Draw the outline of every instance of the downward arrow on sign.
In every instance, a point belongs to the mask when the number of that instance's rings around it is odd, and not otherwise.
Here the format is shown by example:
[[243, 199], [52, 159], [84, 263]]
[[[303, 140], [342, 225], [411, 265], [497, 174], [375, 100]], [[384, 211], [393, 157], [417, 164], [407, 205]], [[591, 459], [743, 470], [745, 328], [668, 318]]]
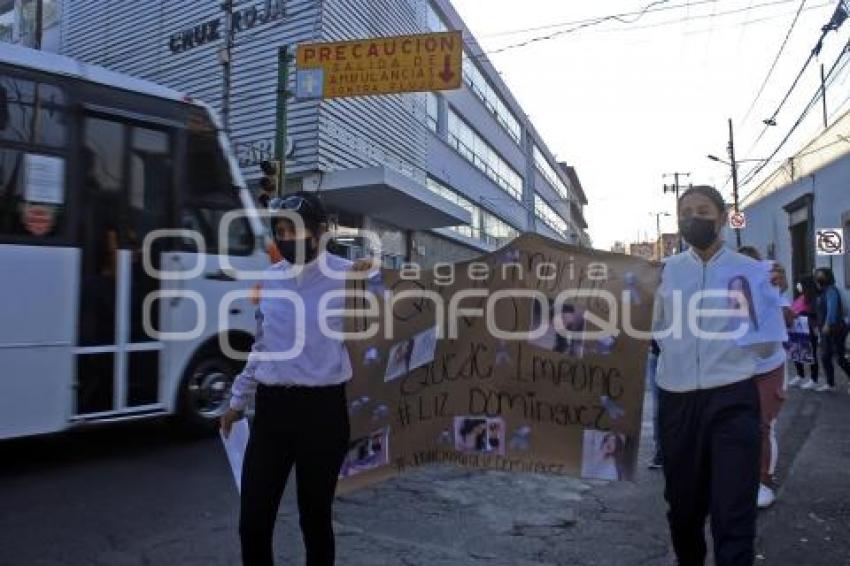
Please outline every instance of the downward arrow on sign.
[[443, 71], [438, 75], [445, 83], [450, 83], [455, 76], [455, 74], [452, 70], [451, 63], [451, 56], [446, 54], [445, 58]]

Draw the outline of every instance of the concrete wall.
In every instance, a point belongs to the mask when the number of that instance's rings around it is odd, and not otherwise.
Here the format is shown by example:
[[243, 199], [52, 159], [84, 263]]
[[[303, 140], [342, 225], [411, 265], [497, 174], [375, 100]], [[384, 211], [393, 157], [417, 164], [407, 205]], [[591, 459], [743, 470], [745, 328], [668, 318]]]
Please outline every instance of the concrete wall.
[[[747, 219], [747, 226], [742, 232], [742, 243], [757, 247], [762, 254], [766, 254], [772, 245], [775, 250], [775, 258], [790, 269], [792, 259], [791, 238], [789, 230], [789, 214], [782, 208], [807, 194], [814, 195], [813, 208], [814, 230], [844, 227], [845, 247], [850, 228], [850, 156], [846, 156], [810, 175], [796, 180], [791, 184], [766, 196], [744, 209]], [[838, 287], [844, 291], [845, 300], [850, 299], [848, 292], [850, 279], [847, 272], [850, 268], [850, 258], [846, 255], [833, 257], [831, 263], [836, 276]], [[830, 267], [830, 257], [815, 257], [815, 267]], [[726, 228], [726, 242], [735, 243], [734, 232]], [[810, 241], [808, 245], [815, 248], [815, 241]]]
[[[412, 235], [414, 245], [411, 260], [425, 269], [431, 269], [438, 262], [457, 263], [477, 258], [485, 254], [484, 252], [429, 232], [417, 232]], [[418, 252], [424, 250], [424, 255]]]

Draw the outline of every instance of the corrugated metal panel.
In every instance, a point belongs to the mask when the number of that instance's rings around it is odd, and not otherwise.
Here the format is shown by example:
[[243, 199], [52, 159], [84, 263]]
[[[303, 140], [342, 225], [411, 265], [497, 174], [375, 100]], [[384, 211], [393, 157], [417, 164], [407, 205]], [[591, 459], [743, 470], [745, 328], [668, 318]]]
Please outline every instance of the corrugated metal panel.
[[[179, 53], [172, 53], [168, 43], [171, 35], [223, 16], [219, 0], [162, 0], [158, 2], [139, 2], [135, 0], [77, 0], [66, 5], [65, 52], [70, 56], [158, 82], [188, 93], [220, 109], [223, 79], [218, 53], [223, 45], [222, 40], [213, 41]], [[285, 17], [236, 33], [235, 40], [231, 89], [231, 124], [232, 138], [245, 175], [258, 175], [256, 167], [249, 164], [271, 157], [275, 133], [278, 46], [313, 40], [318, 28], [318, 4], [312, 0], [287, 0]], [[318, 103], [291, 101], [289, 108], [289, 135], [296, 142], [290, 172], [308, 171], [316, 168], [318, 146], [316, 120]], [[237, 10], [256, 5], [263, 14], [265, 1], [237, 3]]]
[[[425, 105], [424, 94], [404, 94], [331, 100], [322, 103], [319, 113], [320, 140], [319, 149], [319, 163], [322, 170], [383, 165], [395, 169], [424, 183], [428, 141], [427, 133], [416, 116]], [[420, 0], [325, 0], [322, 24], [322, 40], [329, 41], [419, 33], [425, 31], [425, 4]]]
[[[285, 0], [287, 16], [236, 34], [231, 96], [231, 132], [246, 177], [259, 175], [255, 163], [271, 157], [274, 145], [276, 109], [277, 53], [279, 45], [321, 40], [328, 41], [426, 32], [426, 0]], [[222, 16], [220, 0], [74, 0], [66, 2], [63, 24], [65, 54], [170, 86], [220, 108], [223, 78], [217, 55], [224, 42], [220, 39], [174, 54], [168, 46], [172, 35]], [[436, 145], [429, 130], [424, 126], [425, 94], [419, 93], [322, 101], [289, 101], [288, 131], [296, 146], [288, 171], [294, 174], [385, 165], [424, 183], [429, 165], [440, 178], [446, 178], [444, 145]], [[535, 170], [527, 165], [530, 155], [506, 136], [502, 128], [465, 89], [446, 96], [522, 175]], [[453, 159], [450, 175], [474, 203], [487, 199], [503, 218], [521, 217], [524, 226], [525, 211], [463, 159]], [[491, 65], [482, 63], [481, 68], [533, 135], [533, 130]], [[259, 5], [261, 12], [266, 0], [240, 0], [236, 9]], [[569, 207], [554, 205], [569, 220]], [[551, 198], [549, 187], [539, 191]], [[542, 186], [530, 178], [525, 183]], [[429, 156], [429, 148], [438, 154]]]

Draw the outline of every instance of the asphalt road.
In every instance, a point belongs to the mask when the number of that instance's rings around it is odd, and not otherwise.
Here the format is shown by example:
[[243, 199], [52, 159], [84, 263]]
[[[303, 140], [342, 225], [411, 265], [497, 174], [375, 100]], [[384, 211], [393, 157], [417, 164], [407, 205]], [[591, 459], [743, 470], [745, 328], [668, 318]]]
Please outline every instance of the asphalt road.
[[[218, 437], [197, 438], [180, 433], [166, 421], [85, 430], [46, 438], [0, 443], [0, 566], [230, 565], [239, 563], [237, 528], [238, 498]], [[567, 478], [483, 472], [441, 467], [425, 469], [340, 498], [336, 506], [339, 565], [391, 564], [441, 566], [484, 564], [489, 566], [669, 564], [661, 475], [644, 469], [652, 445], [644, 441], [640, 457], [642, 464], [636, 483], [607, 484]], [[760, 517], [757, 564], [799, 566], [850, 564], [850, 418], [850, 395], [823, 396], [795, 391], [780, 419], [780, 501]], [[292, 485], [281, 508], [276, 535], [277, 564], [303, 564]]]

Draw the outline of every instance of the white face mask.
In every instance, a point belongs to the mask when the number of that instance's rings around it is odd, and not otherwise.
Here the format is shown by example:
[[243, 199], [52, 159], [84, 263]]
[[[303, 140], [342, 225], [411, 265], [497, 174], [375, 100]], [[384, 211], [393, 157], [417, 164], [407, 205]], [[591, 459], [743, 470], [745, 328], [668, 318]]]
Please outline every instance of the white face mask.
[[803, 291], [802, 285], [801, 283], [797, 283], [796, 285], [796, 289], [798, 293], [802, 293]]

